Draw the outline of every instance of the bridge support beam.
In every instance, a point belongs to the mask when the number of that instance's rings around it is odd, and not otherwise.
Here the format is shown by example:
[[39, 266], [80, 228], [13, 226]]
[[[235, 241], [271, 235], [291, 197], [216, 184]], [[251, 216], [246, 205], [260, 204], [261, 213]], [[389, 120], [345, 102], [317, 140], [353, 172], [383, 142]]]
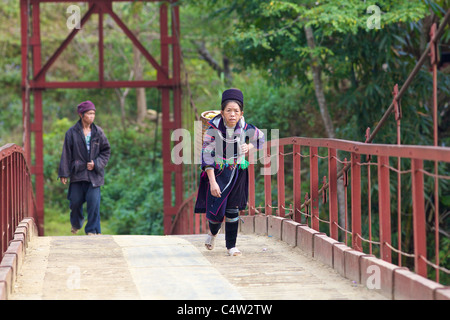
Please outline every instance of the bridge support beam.
[[[23, 145], [25, 152], [25, 158], [31, 169], [31, 173], [35, 176], [35, 188], [37, 223], [39, 234], [43, 235], [44, 227], [44, 197], [43, 142], [42, 90], [37, 88], [33, 88], [30, 84], [29, 78], [37, 75], [41, 68], [41, 50], [40, 27], [40, 11], [39, 2], [35, 3], [29, 5], [26, 0], [21, 0], [20, 4], [21, 10], [21, 39], [22, 43], [21, 47], [22, 59], [22, 86], [23, 124], [24, 130], [23, 141]], [[28, 58], [31, 54], [32, 59], [31, 64]], [[34, 159], [31, 157], [34, 148]], [[33, 148], [32, 147], [32, 140], [34, 141]]]
[[[140, 88], [151, 87], [158, 88], [161, 92], [162, 113], [164, 190], [164, 230], [166, 234], [170, 231], [173, 218], [183, 200], [183, 184], [182, 167], [173, 165], [171, 159], [171, 134], [173, 130], [181, 127], [181, 81], [180, 73], [181, 55], [179, 44], [179, 8], [176, 4], [176, 0], [162, 2], [160, 6], [160, 40], [161, 52], [160, 63], [157, 62], [133, 33], [113, 10], [113, 0], [104, 0], [100, 1], [88, 0], [77, 1], [88, 3], [89, 7], [87, 13], [81, 18], [80, 27], [81, 29], [92, 15], [99, 14], [98, 39], [99, 58], [97, 67], [99, 76], [98, 81], [85, 81], [47, 82], [45, 78], [49, 69], [78, 33], [80, 29], [73, 29], [66, 38], [43, 65], [41, 58], [40, 15], [40, 4], [46, 2], [68, 2], [64, 0], [20, 0], [22, 73], [23, 128], [24, 132], [23, 145], [26, 159], [35, 177], [35, 189], [39, 234], [43, 235], [44, 210], [43, 141], [42, 95], [44, 90], [62, 88], [90, 88]], [[157, 71], [157, 80], [118, 81], [105, 81], [104, 77], [103, 40], [103, 23], [105, 14], [110, 16], [146, 59]], [[171, 201], [175, 192], [175, 202]], [[142, 0], [152, 2], [158, 0]]]

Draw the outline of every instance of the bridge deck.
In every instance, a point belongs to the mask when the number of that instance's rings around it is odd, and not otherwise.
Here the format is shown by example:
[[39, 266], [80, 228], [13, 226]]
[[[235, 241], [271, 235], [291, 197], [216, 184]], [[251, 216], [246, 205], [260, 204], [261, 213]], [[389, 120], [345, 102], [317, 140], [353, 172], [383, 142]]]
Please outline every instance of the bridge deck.
[[331, 268], [305, 255], [300, 249], [290, 247], [285, 243], [265, 236], [247, 235], [238, 235], [238, 245], [244, 255], [237, 257], [229, 257], [225, 250], [223, 234], [219, 234], [214, 251], [207, 251], [203, 245], [204, 235], [168, 236], [92, 236], [36, 237], [30, 244], [10, 299], [205, 299], [376, 299], [386, 299], [381, 295], [342, 277]]

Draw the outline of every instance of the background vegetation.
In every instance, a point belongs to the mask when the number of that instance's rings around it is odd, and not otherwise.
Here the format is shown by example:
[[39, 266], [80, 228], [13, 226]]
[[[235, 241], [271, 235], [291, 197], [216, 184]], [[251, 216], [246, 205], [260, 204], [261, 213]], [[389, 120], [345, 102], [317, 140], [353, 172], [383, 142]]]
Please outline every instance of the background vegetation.
[[[356, 0], [334, 1], [182, 0], [180, 4], [181, 30], [180, 40], [183, 53], [183, 72], [187, 74], [191, 97], [187, 96], [187, 81], [184, 88], [183, 108], [189, 111], [190, 97], [199, 112], [217, 108], [221, 92], [227, 87], [238, 87], [244, 90], [246, 106], [246, 120], [264, 129], [280, 129], [280, 136], [333, 137], [346, 140], [365, 141], [366, 127], [374, 128], [392, 100], [392, 91], [395, 84], [402, 85], [428, 43], [431, 23], [440, 21], [449, 6], [448, 1], [362, 1]], [[102, 189], [102, 227], [104, 233], [123, 234], [162, 234], [162, 188], [160, 98], [157, 89], [142, 89], [72, 90], [44, 91], [44, 155], [46, 234], [69, 234], [67, 187], [57, 181], [57, 169], [65, 131], [77, 120], [75, 109], [79, 102], [90, 99], [98, 106], [96, 123], [104, 129], [112, 146], [112, 157], [107, 169], [105, 185]], [[3, 0], [0, 15], [0, 145], [12, 142], [22, 145], [21, 66], [19, 4], [13, 0]], [[402, 144], [433, 145], [431, 99], [432, 81], [428, 63], [420, 71], [402, 100]], [[105, 76], [110, 80], [155, 79], [156, 73], [122, 33], [111, 18], [105, 16]], [[50, 70], [47, 80], [95, 80], [97, 76], [97, 19], [95, 14]], [[115, 3], [114, 9], [155, 57], [159, 57], [159, 3]], [[47, 60], [68, 33], [66, 4], [49, 4], [41, 6], [43, 61]], [[439, 143], [444, 147], [450, 145], [450, 78], [448, 68], [439, 71]], [[449, 186], [444, 179], [440, 184], [441, 250], [441, 264], [449, 268], [450, 198]], [[394, 116], [376, 137], [375, 143], [397, 143]], [[433, 187], [431, 180], [427, 180], [427, 228], [432, 238], [434, 228]], [[367, 21], [373, 14], [366, 10], [373, 3], [381, 9], [380, 28], [368, 28]], [[411, 199], [406, 196], [401, 200], [406, 233], [411, 220]], [[450, 52], [448, 28], [439, 44], [441, 52]], [[406, 176], [401, 182], [406, 195], [410, 193], [411, 185]], [[257, 187], [257, 201], [263, 202], [261, 182]], [[408, 252], [413, 243], [406, 238], [403, 250]], [[441, 174], [450, 174], [449, 167], [441, 167]], [[87, 5], [79, 2], [82, 14], [87, 11]], [[286, 186], [291, 184], [288, 164]], [[429, 258], [435, 255], [431, 245]], [[377, 212], [377, 205], [373, 204], [373, 212]], [[376, 190], [372, 190], [375, 204]], [[397, 185], [393, 176], [392, 187]]]

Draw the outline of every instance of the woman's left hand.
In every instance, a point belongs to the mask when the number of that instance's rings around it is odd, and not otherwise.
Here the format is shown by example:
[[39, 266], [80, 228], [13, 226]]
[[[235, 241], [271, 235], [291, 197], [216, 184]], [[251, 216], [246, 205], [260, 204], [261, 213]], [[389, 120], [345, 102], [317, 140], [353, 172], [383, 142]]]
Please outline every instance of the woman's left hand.
[[244, 154], [248, 153], [249, 149], [250, 149], [248, 144], [245, 144], [245, 143], [241, 145], [241, 152]]
[[241, 145], [241, 150], [243, 154], [245, 154], [249, 152], [250, 150], [254, 148], [253, 144], [249, 143], [251, 144], [245, 144], [245, 143]]

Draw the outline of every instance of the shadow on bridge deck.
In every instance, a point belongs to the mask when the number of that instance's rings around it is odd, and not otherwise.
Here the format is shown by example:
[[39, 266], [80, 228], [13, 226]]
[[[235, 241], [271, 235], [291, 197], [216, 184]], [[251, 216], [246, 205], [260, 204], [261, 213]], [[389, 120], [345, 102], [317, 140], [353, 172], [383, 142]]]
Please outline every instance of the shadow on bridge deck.
[[238, 235], [238, 245], [243, 254], [239, 257], [229, 257], [226, 252], [223, 233], [216, 239], [216, 248], [212, 251], [207, 251], [203, 246], [204, 235], [167, 236], [92, 236], [36, 237], [30, 242], [25, 259], [17, 277], [10, 299], [179, 299], [183, 300], [212, 299], [270, 299], [386, 299], [376, 292], [342, 277], [330, 267], [305, 255], [300, 249], [291, 247], [285, 243], [266, 236], [248, 235]]

